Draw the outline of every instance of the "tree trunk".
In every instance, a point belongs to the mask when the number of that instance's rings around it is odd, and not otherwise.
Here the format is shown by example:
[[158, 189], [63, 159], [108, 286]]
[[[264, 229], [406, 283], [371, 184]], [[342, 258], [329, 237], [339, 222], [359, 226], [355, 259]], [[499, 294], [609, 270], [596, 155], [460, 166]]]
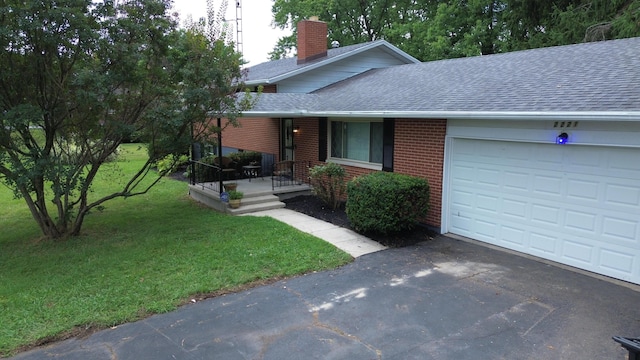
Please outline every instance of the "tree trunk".
[[53, 240], [59, 239], [63, 238], [67, 236], [65, 229], [60, 229], [49, 215], [39, 210], [33, 203], [29, 203], [29, 208], [31, 212], [32, 216], [38, 224], [43, 234], [47, 238]]
[[46, 238], [54, 240], [63, 238], [67, 236], [66, 231], [66, 223], [62, 222], [61, 227], [59, 227], [46, 210], [46, 206], [43, 200], [36, 203], [31, 196], [31, 194], [24, 188], [19, 188], [25, 200], [32, 215]]

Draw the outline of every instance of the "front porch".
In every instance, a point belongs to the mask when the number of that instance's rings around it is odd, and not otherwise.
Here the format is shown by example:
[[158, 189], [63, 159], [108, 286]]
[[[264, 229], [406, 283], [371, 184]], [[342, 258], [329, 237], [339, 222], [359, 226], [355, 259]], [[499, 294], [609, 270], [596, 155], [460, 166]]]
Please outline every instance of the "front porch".
[[303, 182], [290, 182], [274, 188], [271, 175], [263, 178], [259, 177], [250, 179], [232, 180], [227, 180], [223, 183], [238, 183], [237, 190], [244, 194], [240, 207], [236, 209], [230, 208], [227, 203], [221, 201], [218, 183], [208, 182], [197, 183], [189, 185], [189, 195], [195, 200], [219, 211], [235, 215], [243, 214], [285, 207], [285, 204], [281, 200], [301, 195], [307, 195], [311, 194], [311, 186]]

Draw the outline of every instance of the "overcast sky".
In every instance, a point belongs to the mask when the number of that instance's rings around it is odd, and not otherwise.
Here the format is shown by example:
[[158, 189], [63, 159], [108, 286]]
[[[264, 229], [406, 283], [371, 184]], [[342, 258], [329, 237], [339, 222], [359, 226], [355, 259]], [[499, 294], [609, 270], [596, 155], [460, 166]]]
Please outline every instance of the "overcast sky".
[[[268, 54], [273, 48], [279, 37], [290, 34], [290, 30], [283, 31], [279, 29], [275, 29], [271, 26], [272, 18], [271, 7], [274, 1], [268, 0], [237, 0], [241, 3], [242, 13], [243, 58], [250, 63], [245, 66], [252, 66], [263, 62], [268, 61]], [[206, 16], [206, 6], [207, 0], [174, 0], [174, 8], [179, 12], [181, 20], [185, 19], [190, 13], [194, 21], [202, 17]], [[228, 0], [228, 10], [226, 19], [232, 20], [234, 40], [235, 42], [236, 30], [235, 22], [236, 14], [236, 0]], [[214, 0], [215, 7], [216, 11], [220, 5], [222, 0]]]

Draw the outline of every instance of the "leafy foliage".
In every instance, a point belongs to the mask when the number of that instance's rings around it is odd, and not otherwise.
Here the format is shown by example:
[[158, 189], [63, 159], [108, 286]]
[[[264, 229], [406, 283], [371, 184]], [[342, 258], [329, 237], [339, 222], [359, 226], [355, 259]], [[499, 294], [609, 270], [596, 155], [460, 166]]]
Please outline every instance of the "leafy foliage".
[[235, 162], [237, 171], [240, 172], [242, 171], [242, 166], [245, 166], [253, 164], [261, 164], [262, 160], [262, 153], [253, 151], [244, 151], [242, 152], [234, 152], [227, 154], [227, 157]]
[[338, 40], [342, 46], [381, 39], [386, 40], [422, 61], [469, 56], [590, 41], [640, 36], [640, 0], [540, 0], [534, 1], [506, 0], [376, 0], [367, 2], [352, 0], [337, 1], [309, 0], [275, 0], [272, 10], [275, 24], [283, 28], [291, 26], [294, 31], [294, 35], [281, 38], [270, 55], [274, 59], [282, 58], [295, 48], [295, 26], [300, 20], [315, 16], [328, 23], [329, 41]]
[[[232, 125], [239, 113], [252, 105], [252, 97], [246, 96], [239, 101], [238, 92], [242, 87], [241, 57], [225, 39], [214, 38], [206, 30], [207, 23], [184, 30], [177, 29], [176, 20], [167, 14], [171, 0], [145, 0], [93, 2], [89, 0], [64, 0], [53, 2], [34, 0], [6, 0], [0, 6], [0, 65], [4, 70], [0, 76], [0, 180], [15, 191], [16, 196], [23, 198], [44, 235], [50, 239], [78, 235], [86, 215], [110, 199], [145, 194], [160, 178], [144, 183], [154, 162], [170, 154], [184, 154], [190, 146], [193, 128], [196, 140], [207, 137], [221, 129], [211, 124], [210, 119], [225, 116]], [[137, 137], [147, 143], [149, 159], [120, 190], [102, 197], [92, 197], [91, 187], [100, 167], [111, 159], [121, 142]]]
[[195, 165], [195, 174], [197, 182], [208, 182], [217, 181], [219, 175], [218, 166], [215, 162], [216, 155], [210, 155], [200, 159]]
[[236, 190], [232, 190], [228, 192], [230, 201], [231, 200], [238, 200], [243, 198], [244, 194], [245, 193]]
[[313, 189], [313, 194], [319, 198], [333, 209], [337, 209], [342, 201], [346, 187], [345, 184], [346, 170], [341, 166], [334, 163], [327, 163], [325, 164], [312, 167], [309, 171], [310, 178]]
[[181, 166], [183, 166], [189, 163], [189, 157], [184, 154], [181, 155], [169, 154], [156, 162], [156, 167], [159, 174], [163, 176], [174, 172]]
[[429, 185], [425, 179], [402, 174], [385, 172], [377, 172], [355, 178], [347, 183], [347, 195], [346, 212], [350, 222], [358, 232], [375, 232], [383, 234], [393, 233], [411, 229], [422, 219], [426, 216], [429, 205]]

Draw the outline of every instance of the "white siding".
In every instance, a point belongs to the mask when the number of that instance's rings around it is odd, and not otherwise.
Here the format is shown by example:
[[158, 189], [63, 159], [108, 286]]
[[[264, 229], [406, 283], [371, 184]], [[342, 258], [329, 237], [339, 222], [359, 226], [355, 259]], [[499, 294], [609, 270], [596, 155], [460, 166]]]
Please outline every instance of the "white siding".
[[364, 72], [374, 68], [381, 68], [404, 64], [407, 63], [378, 48], [376, 48], [349, 57], [340, 61], [329, 64], [282, 81], [278, 83], [278, 92], [283, 93], [308, 93]]

